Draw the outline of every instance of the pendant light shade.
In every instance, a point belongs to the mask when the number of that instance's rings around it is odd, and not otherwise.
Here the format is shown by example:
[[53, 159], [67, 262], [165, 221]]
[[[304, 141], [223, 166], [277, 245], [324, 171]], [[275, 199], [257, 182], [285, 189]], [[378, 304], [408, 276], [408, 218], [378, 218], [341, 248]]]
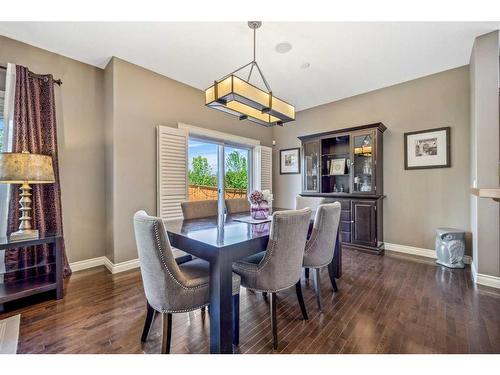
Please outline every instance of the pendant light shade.
[[[269, 127], [275, 125], [281, 125], [295, 119], [295, 107], [280, 99], [274, 97], [255, 59], [255, 30], [262, 24], [257, 21], [251, 21], [248, 26], [254, 30], [254, 60], [217, 81], [205, 91], [206, 106], [237, 116], [241, 120], [248, 120]], [[267, 92], [254, 85], [249, 83], [254, 68], [258, 71], [267, 89]], [[247, 80], [242, 79], [234, 74], [250, 66], [250, 72]]]

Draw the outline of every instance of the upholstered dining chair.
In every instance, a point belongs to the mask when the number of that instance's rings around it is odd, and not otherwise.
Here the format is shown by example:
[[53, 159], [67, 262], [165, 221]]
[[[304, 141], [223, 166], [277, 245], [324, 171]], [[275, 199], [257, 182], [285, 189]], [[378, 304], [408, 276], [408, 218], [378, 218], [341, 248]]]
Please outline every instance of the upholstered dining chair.
[[[218, 205], [217, 200], [207, 200], [203, 201], [186, 201], [181, 203], [181, 208], [183, 213], [183, 217], [185, 220], [194, 219], [204, 218], [208, 217], [217, 216], [218, 212]], [[195, 259], [195, 257], [177, 248], [172, 248], [178, 264], [183, 263], [190, 260]]]
[[241, 276], [241, 285], [252, 290], [270, 293], [270, 302], [271, 324], [273, 340], [273, 348], [277, 349], [278, 345], [276, 307], [276, 292], [295, 286], [300, 307], [304, 319], [308, 320], [305, 304], [303, 299], [300, 278], [306, 239], [312, 211], [308, 208], [300, 210], [280, 211], [273, 214], [270, 229], [269, 240], [266, 251], [233, 263], [233, 271]]
[[298, 195], [297, 197], [296, 195], [296, 204], [295, 209], [302, 209], [308, 207], [312, 210], [313, 214], [317, 210], [318, 206], [327, 202], [327, 198], [321, 197], [310, 197], [302, 196]]
[[[297, 195], [296, 198], [296, 202], [295, 209], [302, 209], [308, 207], [311, 209], [314, 215], [319, 205], [322, 204], [326, 203], [327, 199], [323, 197], [310, 197]], [[309, 279], [309, 268], [305, 268], [304, 272], [306, 280], [308, 277]]]
[[[321, 289], [320, 270], [328, 266], [333, 260], [336, 238], [340, 220], [341, 206], [339, 202], [324, 204], [319, 205], [316, 211], [313, 228], [310, 236], [305, 246], [303, 266], [308, 269], [314, 269], [314, 283], [318, 309], [321, 310]], [[335, 292], [338, 291], [334, 276], [330, 275], [332, 286]]]
[[181, 203], [181, 207], [183, 214], [184, 220], [203, 218], [217, 216], [218, 212], [218, 200], [205, 200], [203, 201], [187, 201]]
[[[172, 330], [172, 314], [187, 312], [199, 309], [209, 304], [209, 263], [200, 259], [195, 259], [179, 265], [175, 261], [167, 234], [161, 218], [149, 216], [145, 211], [137, 211], [134, 216], [134, 225], [135, 235], [143, 284], [147, 302], [147, 313], [141, 341], [145, 343], [157, 312], [162, 314], [163, 325], [162, 346], [161, 353], [170, 353]], [[232, 283], [233, 289], [233, 314], [234, 328], [233, 343], [238, 346], [239, 336], [239, 299], [240, 277], [233, 273]]]
[[237, 198], [233, 199], [226, 199], [225, 202], [228, 215], [229, 214], [239, 213], [244, 212], [250, 212], [250, 204], [247, 198]]

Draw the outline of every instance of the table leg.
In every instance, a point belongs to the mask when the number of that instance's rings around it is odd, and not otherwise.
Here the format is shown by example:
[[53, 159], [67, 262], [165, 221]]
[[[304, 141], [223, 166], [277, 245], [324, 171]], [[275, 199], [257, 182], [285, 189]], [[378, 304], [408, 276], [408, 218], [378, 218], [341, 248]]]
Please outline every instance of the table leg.
[[233, 353], [232, 340], [233, 332], [232, 315], [232, 263], [230, 259], [223, 254], [219, 254], [218, 258], [210, 262], [210, 353]]
[[334, 256], [331, 263], [328, 265], [328, 269], [330, 273], [332, 273], [335, 277], [336, 278], [340, 278], [342, 275], [342, 252], [339, 234], [339, 231], [337, 231], [337, 235], [335, 245]]
[[61, 239], [55, 239], [57, 240], [53, 243], [51, 245], [55, 253], [56, 261], [56, 299], [63, 299], [63, 261], [61, 245]]

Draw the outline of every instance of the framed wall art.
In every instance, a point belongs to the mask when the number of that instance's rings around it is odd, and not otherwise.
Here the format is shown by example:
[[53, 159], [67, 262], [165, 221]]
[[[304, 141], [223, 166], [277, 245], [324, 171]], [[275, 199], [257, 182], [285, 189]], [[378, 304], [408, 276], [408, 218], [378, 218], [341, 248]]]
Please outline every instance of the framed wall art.
[[445, 127], [433, 129], [404, 133], [404, 153], [405, 159], [404, 164], [405, 170], [439, 168], [444, 168], [451, 167], [450, 127]]
[[300, 174], [300, 148], [293, 148], [289, 149], [284, 149], [280, 150], [280, 174]]

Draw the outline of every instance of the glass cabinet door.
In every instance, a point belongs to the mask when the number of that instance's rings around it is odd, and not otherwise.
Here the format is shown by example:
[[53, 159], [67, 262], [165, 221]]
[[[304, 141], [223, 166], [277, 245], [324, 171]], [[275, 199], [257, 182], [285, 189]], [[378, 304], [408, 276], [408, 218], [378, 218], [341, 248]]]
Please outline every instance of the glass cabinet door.
[[319, 141], [311, 141], [303, 144], [303, 168], [304, 172], [303, 179], [303, 192], [319, 192]]
[[374, 134], [370, 132], [370, 133], [359, 134], [353, 136], [353, 192], [358, 193], [373, 193], [375, 189], [374, 182], [375, 167], [374, 162], [374, 154], [375, 150], [374, 141]]

